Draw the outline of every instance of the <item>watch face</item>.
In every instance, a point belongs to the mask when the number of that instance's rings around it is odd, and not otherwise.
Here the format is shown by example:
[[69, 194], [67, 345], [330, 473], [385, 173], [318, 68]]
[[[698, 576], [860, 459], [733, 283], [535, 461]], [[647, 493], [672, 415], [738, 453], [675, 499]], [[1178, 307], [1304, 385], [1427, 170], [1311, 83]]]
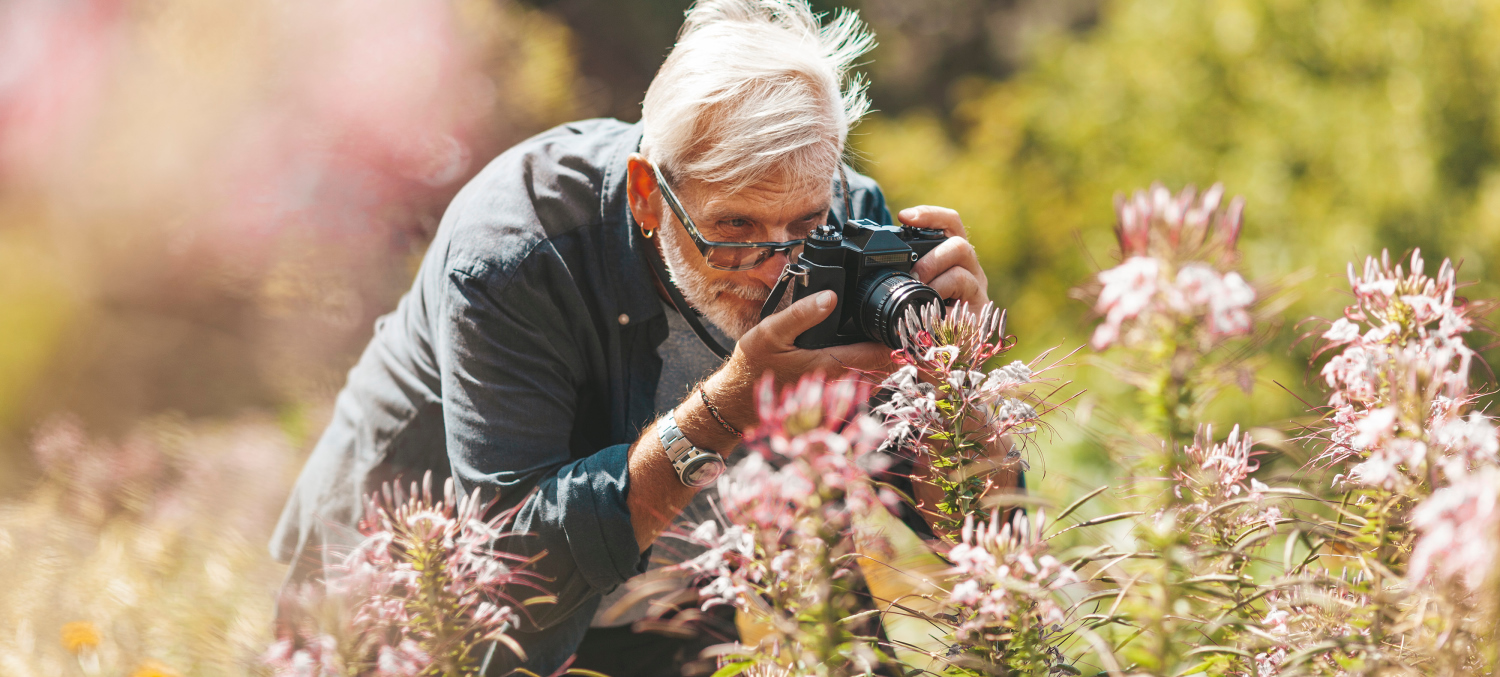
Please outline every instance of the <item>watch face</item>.
[[682, 479], [686, 485], [696, 488], [704, 487], [714, 482], [723, 472], [725, 467], [722, 459], [715, 455], [706, 455], [692, 461], [682, 473]]

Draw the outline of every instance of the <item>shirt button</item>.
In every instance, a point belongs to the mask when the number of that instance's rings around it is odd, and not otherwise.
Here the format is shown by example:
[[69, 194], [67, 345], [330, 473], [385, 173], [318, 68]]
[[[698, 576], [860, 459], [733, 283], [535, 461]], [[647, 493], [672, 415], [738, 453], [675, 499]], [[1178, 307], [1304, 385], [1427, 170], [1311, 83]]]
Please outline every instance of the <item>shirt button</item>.
[[618, 316], [618, 320], [619, 324], [623, 325], [627, 325], [630, 320], [629, 316], [623, 313]]

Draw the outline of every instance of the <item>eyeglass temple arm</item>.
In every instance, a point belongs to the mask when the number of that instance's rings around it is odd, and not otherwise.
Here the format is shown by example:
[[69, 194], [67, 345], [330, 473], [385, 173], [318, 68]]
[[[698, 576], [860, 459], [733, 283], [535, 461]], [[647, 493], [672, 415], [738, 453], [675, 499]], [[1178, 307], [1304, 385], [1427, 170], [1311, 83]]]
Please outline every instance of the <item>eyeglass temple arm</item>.
[[686, 228], [701, 240], [701, 235], [695, 225], [685, 211], [668, 185], [660, 169], [654, 162], [650, 162], [659, 190], [668, 204], [673, 213]]

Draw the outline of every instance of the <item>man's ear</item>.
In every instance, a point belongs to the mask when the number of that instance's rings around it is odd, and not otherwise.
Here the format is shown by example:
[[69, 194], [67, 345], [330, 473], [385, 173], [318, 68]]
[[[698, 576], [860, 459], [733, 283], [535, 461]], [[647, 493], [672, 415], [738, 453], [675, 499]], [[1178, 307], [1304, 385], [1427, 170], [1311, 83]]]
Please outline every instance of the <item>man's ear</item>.
[[654, 199], [657, 189], [656, 181], [651, 166], [644, 156], [639, 153], [632, 153], [628, 159], [627, 168], [627, 194], [628, 204], [634, 218], [644, 234], [648, 237], [653, 236], [661, 224], [659, 209], [659, 201]]

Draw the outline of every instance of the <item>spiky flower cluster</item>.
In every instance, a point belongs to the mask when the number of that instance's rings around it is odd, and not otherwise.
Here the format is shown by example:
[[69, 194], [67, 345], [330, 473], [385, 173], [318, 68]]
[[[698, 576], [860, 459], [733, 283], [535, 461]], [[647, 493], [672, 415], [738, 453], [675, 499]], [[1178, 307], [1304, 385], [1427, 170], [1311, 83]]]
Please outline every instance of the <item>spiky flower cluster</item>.
[[1431, 492], [1442, 475], [1449, 481], [1460, 478], [1471, 469], [1496, 462], [1495, 428], [1479, 414], [1462, 417], [1472, 398], [1468, 383], [1473, 351], [1464, 343], [1464, 334], [1471, 330], [1470, 307], [1456, 296], [1456, 273], [1449, 260], [1443, 261], [1436, 278], [1427, 277], [1419, 250], [1412, 254], [1409, 271], [1391, 263], [1388, 253], [1367, 259], [1361, 276], [1350, 263], [1347, 274], [1356, 299], [1323, 335], [1323, 350], [1339, 350], [1320, 371], [1331, 391], [1328, 402], [1332, 411], [1326, 433], [1330, 445], [1320, 458], [1326, 462], [1353, 461], [1348, 474], [1337, 478], [1361, 486], [1400, 490], [1426, 485]]
[[947, 600], [956, 613], [955, 639], [973, 655], [994, 666], [1003, 665], [1019, 674], [1042, 674], [1051, 671], [1063, 658], [1047, 637], [1061, 631], [1066, 614], [1058, 593], [1068, 586], [1080, 583], [1075, 571], [1050, 554], [1042, 534], [1046, 517], [1039, 511], [1033, 519], [1019, 513], [1011, 522], [1004, 522], [996, 510], [987, 520], [976, 523], [972, 515], [966, 517], [959, 541], [947, 555], [952, 564], [953, 582]]
[[1264, 640], [1253, 656], [1255, 677], [1272, 677], [1284, 674], [1314, 674], [1344, 677], [1350, 674], [1330, 654], [1303, 650], [1329, 638], [1340, 638], [1345, 646], [1356, 649], [1369, 640], [1370, 630], [1359, 616], [1370, 603], [1369, 596], [1356, 591], [1366, 583], [1362, 572], [1333, 575], [1318, 569], [1283, 591], [1267, 594], [1267, 610], [1259, 620], [1259, 639]]
[[[334, 616], [347, 619], [343, 627], [319, 627], [303, 622], [273, 645], [264, 658], [276, 674], [314, 677], [349, 674], [394, 677], [477, 675], [484, 646], [498, 641], [524, 657], [521, 647], [506, 634], [518, 619], [515, 609], [524, 607], [511, 596], [523, 589], [541, 590], [535, 574], [523, 568], [531, 560], [491, 547], [506, 534], [509, 513], [485, 517], [494, 502], [481, 500], [478, 488], [471, 496], [456, 495], [453, 479], [446, 480], [441, 500], [434, 499], [429, 471], [420, 487], [414, 483], [409, 494], [393, 483], [367, 498], [365, 515], [358, 527], [365, 540], [346, 556], [338, 570], [330, 572], [326, 593], [309, 588], [300, 602], [306, 612], [326, 601], [340, 607]], [[546, 596], [527, 599], [525, 604], [547, 602]]]
[[1026, 436], [1036, 431], [1041, 414], [1036, 409], [1037, 399], [1032, 390], [1039, 370], [1035, 368], [1051, 351], [1042, 353], [1029, 364], [1018, 361], [986, 371], [984, 362], [1006, 351], [1005, 314], [988, 303], [976, 313], [963, 303], [946, 312], [935, 303], [917, 310], [909, 309], [898, 327], [904, 348], [893, 355], [902, 366], [881, 384], [889, 400], [873, 410], [890, 426], [888, 444], [927, 461], [935, 472], [931, 481], [944, 491], [944, 498], [936, 507], [943, 518], [940, 526], [957, 530], [966, 515], [981, 514], [980, 498], [991, 489], [989, 469], [1026, 469], [1022, 451]]
[[1251, 476], [1259, 468], [1251, 437], [1235, 426], [1225, 441], [1216, 444], [1212, 435], [1212, 426], [1203, 426], [1194, 441], [1183, 450], [1186, 462], [1178, 466], [1174, 494], [1186, 502], [1184, 515], [1205, 528], [1193, 530], [1189, 538], [1217, 546], [1230, 546], [1248, 530], [1263, 525], [1273, 531], [1283, 514], [1279, 507], [1267, 504], [1267, 494], [1272, 488]]
[[[1329, 577], [1308, 583], [1298, 591], [1304, 599], [1330, 596], [1341, 601], [1350, 620], [1303, 632], [1304, 641], [1339, 647], [1325, 658], [1372, 669], [1387, 665], [1434, 674], [1470, 674], [1493, 656], [1493, 622], [1483, 620], [1482, 612], [1495, 613], [1495, 595], [1476, 593], [1493, 587], [1500, 525], [1497, 454], [1500, 444], [1493, 421], [1471, 408], [1476, 395], [1469, 386], [1469, 369], [1476, 354], [1464, 342], [1475, 321], [1476, 307], [1457, 296], [1456, 270], [1446, 259], [1435, 277], [1427, 276], [1420, 252], [1414, 252], [1406, 269], [1383, 252], [1381, 258], [1368, 257], [1361, 274], [1349, 265], [1349, 279], [1356, 302], [1322, 334], [1321, 350], [1335, 353], [1320, 372], [1331, 391], [1321, 437], [1325, 446], [1318, 460], [1346, 471], [1333, 477], [1332, 487], [1344, 493], [1349, 512], [1341, 512], [1333, 533], [1360, 573], [1354, 577]], [[1294, 608], [1289, 623], [1307, 627], [1308, 618]]]
[[768, 638], [755, 647], [744, 647], [730, 659], [744, 664], [783, 665], [790, 675], [830, 675], [865, 672], [875, 666], [875, 655], [868, 643], [854, 640], [856, 627], [843, 621], [859, 601], [848, 588], [858, 569], [853, 560], [852, 515], [879, 505], [880, 497], [865, 469], [856, 463], [885, 439], [885, 428], [863, 410], [870, 388], [852, 377], [828, 382], [820, 374], [808, 376], [778, 396], [769, 375], [759, 388], [759, 425], [747, 436], [748, 454], [719, 480], [719, 497], [728, 528], [721, 530], [713, 520], [700, 525], [686, 539], [707, 548], [701, 555], [678, 566], [706, 583], [700, 592], [705, 605], [732, 604], [769, 629]]
[[1236, 243], [1240, 232], [1243, 200], [1237, 197], [1222, 210], [1223, 186], [1216, 184], [1200, 196], [1189, 186], [1174, 197], [1164, 186], [1154, 183], [1148, 191], [1136, 191], [1132, 198], [1116, 197], [1117, 235], [1122, 263], [1100, 273], [1095, 311], [1105, 318], [1093, 334], [1091, 344], [1100, 351], [1118, 342], [1137, 343], [1164, 331], [1175, 335], [1175, 326], [1187, 326], [1205, 342], [1249, 332], [1252, 324], [1248, 308], [1256, 299], [1255, 290], [1236, 272], [1230, 269], [1237, 260]]

